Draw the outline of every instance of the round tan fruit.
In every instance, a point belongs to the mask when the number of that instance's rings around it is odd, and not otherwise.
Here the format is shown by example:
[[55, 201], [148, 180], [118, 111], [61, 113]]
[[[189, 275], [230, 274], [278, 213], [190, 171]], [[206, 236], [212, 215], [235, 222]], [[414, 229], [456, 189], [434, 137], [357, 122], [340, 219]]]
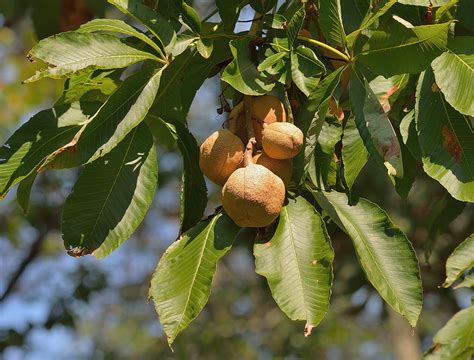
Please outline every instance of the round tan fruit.
[[240, 139], [230, 131], [226, 129], [222, 129], [211, 134], [203, 143], [200, 148], [200, 152], [199, 165], [201, 170], [210, 180], [219, 185], [223, 186], [231, 174], [241, 165], [243, 156], [244, 145]]
[[292, 177], [293, 163], [293, 159], [285, 159], [281, 160], [277, 159], [273, 159], [263, 152], [258, 152], [253, 158], [255, 164], [261, 165], [265, 167], [271, 171], [276, 175], [281, 178], [286, 188], [290, 182]]
[[261, 143], [263, 127], [263, 124], [269, 124], [277, 122], [286, 122], [286, 112], [283, 104], [278, 97], [271, 95], [263, 95], [265, 96], [253, 97], [251, 102], [250, 111], [252, 119], [254, 133], [257, 144]]
[[263, 131], [262, 144], [264, 151], [267, 155], [275, 159], [287, 159], [292, 158], [298, 154], [302, 148], [304, 137], [302, 131], [294, 125], [290, 123], [274, 123], [269, 125], [266, 125]]
[[250, 164], [245, 167], [236, 170], [229, 178], [222, 190], [222, 204], [226, 212], [239, 227], [266, 227], [276, 220], [279, 214], [285, 198], [285, 187], [282, 180], [268, 169], [262, 165]]

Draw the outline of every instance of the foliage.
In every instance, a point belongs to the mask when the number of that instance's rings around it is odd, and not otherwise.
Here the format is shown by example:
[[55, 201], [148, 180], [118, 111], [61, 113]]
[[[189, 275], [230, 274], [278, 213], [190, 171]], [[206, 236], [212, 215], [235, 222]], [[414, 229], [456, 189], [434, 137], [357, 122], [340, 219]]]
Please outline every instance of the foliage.
[[[272, 93], [286, 99], [287, 111], [305, 134], [305, 149], [295, 161], [293, 181], [276, 227], [271, 227], [255, 241], [256, 272], [266, 277], [276, 303], [289, 318], [306, 321], [305, 335], [324, 318], [328, 308], [333, 278], [333, 251], [326, 225], [337, 226], [352, 239], [358, 260], [372, 285], [389, 305], [415, 326], [422, 307], [422, 285], [417, 257], [409, 240], [380, 207], [366, 199], [358, 199], [352, 188], [369, 157], [378, 166], [373, 176], [387, 176], [399, 194], [407, 198], [416, 176], [416, 162], [421, 162], [425, 174], [439, 182], [454, 199], [474, 203], [474, 149], [472, 137], [473, 34], [465, 19], [470, 8], [454, 0], [450, 7], [446, 2], [394, 1], [370, 2], [363, 17], [347, 16], [351, 1], [287, 1], [278, 9], [276, 1], [249, 1], [256, 14], [250, 32], [236, 33], [232, 30], [245, 1], [215, 2], [223, 23], [217, 24], [201, 19], [195, 9], [184, 1], [176, 1], [172, 10], [164, 11], [167, 1], [158, 1], [155, 9], [135, 0], [108, 0], [113, 5], [140, 24], [96, 18], [77, 29], [43, 39], [30, 51], [30, 58], [43, 61], [47, 66], [25, 81], [32, 82], [45, 78], [67, 79], [62, 97], [53, 108], [40, 112], [18, 129], [0, 150], [0, 193], [3, 197], [15, 184], [19, 184], [18, 199], [24, 209], [37, 171], [78, 167], [83, 169], [63, 209], [62, 234], [68, 253], [76, 257], [91, 253], [102, 258], [117, 248], [133, 233], [143, 219], [156, 191], [158, 173], [152, 130], [157, 126], [171, 135], [180, 148], [184, 163], [181, 202], [181, 235], [163, 256], [153, 277], [150, 293], [171, 345], [178, 333], [185, 329], [206, 305], [217, 262], [229, 250], [239, 230], [221, 210], [200, 222], [206, 206], [206, 189], [203, 177], [196, 165], [197, 143], [185, 124], [191, 101], [206, 78], [219, 74], [223, 85], [222, 99], [235, 105], [245, 96], [257, 96]], [[448, 260], [446, 287], [472, 266], [471, 236]], [[444, 357], [455, 357], [470, 347], [469, 326], [457, 325], [462, 314], [457, 315], [445, 327], [456, 327], [459, 340], [441, 348]], [[452, 341], [443, 329], [435, 338], [435, 347]], [[463, 286], [472, 286], [472, 273], [464, 275]]]

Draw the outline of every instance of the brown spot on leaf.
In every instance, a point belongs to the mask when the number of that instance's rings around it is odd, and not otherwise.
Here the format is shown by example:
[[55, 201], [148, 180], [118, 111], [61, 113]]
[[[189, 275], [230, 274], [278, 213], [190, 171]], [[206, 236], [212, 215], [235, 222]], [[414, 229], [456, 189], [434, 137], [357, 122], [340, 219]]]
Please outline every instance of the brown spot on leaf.
[[397, 90], [398, 92], [399, 86], [395, 85], [388, 89], [386, 93], [381, 96], [380, 95], [379, 101], [381, 105], [380, 112], [381, 113], [387, 113], [390, 111], [391, 107], [389, 100], [390, 96], [392, 96]]
[[444, 125], [442, 129], [443, 145], [443, 146], [457, 162], [460, 162], [462, 153], [462, 149], [455, 135], [452, 131], [448, 126]]
[[313, 260], [309, 263], [314, 266], [317, 264], [317, 260]]
[[431, 87], [432, 92], [438, 92], [440, 89], [436, 83], [433, 83]]
[[337, 105], [336, 101], [332, 98], [331, 99], [329, 103], [329, 113], [335, 117], [339, 122], [342, 122], [344, 119], [344, 112], [342, 108]]
[[68, 250], [67, 249], [67, 254], [73, 257], [79, 257], [91, 254], [95, 249], [95, 248], [76, 247]]
[[273, 242], [269, 241], [265, 243], [265, 246], [269, 247], [272, 246], [272, 243]]
[[398, 142], [395, 137], [392, 137], [391, 140], [390, 145], [386, 145], [382, 146], [382, 154], [385, 162], [392, 158], [400, 156], [400, 152], [401, 152]]

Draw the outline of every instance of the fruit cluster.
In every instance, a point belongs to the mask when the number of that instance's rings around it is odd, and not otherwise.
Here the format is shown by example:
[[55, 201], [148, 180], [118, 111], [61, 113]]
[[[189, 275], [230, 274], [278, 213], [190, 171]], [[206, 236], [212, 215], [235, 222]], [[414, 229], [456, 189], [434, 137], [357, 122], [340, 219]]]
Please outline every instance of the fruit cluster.
[[210, 135], [203, 143], [200, 148], [200, 157], [199, 164], [202, 172], [213, 182], [222, 186], [222, 204], [226, 212], [236, 224], [242, 227], [265, 227], [271, 224], [278, 217], [285, 198], [285, 188], [291, 180], [293, 163], [292, 158], [298, 154], [303, 144], [303, 134], [299, 128], [287, 121], [286, 112], [283, 104], [276, 96], [270, 95], [255, 97], [246, 96], [243, 101], [234, 107], [230, 114], [228, 121], [228, 129], [219, 130]]

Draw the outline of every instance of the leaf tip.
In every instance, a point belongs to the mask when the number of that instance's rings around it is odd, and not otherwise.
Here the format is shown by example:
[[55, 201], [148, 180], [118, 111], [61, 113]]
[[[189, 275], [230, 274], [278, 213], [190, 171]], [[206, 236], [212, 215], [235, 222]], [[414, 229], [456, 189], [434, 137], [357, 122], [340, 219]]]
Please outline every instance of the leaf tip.
[[304, 337], [309, 337], [312, 333], [312, 329], [313, 331], [314, 326], [308, 323], [307, 322], [304, 328]]
[[83, 256], [92, 254], [95, 249], [96, 248], [77, 247], [75, 247], [68, 250], [67, 249], [67, 254], [73, 257], [81, 257]]

